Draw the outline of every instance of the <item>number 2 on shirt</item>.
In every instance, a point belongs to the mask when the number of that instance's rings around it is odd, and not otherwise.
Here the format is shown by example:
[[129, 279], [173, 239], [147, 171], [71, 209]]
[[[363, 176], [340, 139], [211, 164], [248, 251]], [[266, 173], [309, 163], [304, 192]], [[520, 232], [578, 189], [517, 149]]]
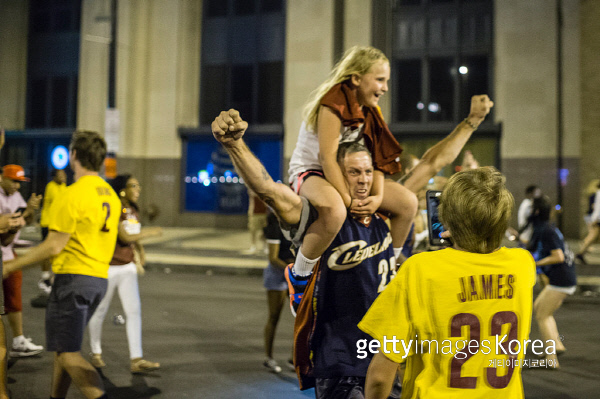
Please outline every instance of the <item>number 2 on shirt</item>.
[[102, 232], [108, 232], [110, 231], [108, 227], [107, 226], [107, 222], [110, 216], [110, 204], [106, 202], [105, 201], [102, 205], [103, 209], [106, 209], [106, 215], [103, 227], [101, 229]]

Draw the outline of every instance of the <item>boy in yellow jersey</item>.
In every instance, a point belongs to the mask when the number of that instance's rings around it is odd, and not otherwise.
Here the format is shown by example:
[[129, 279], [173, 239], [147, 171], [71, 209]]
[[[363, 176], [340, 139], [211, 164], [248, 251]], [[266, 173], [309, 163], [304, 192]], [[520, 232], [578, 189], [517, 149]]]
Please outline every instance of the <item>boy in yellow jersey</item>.
[[121, 202], [110, 186], [98, 175], [106, 154], [106, 144], [103, 138], [94, 132], [83, 131], [74, 133], [70, 146], [70, 165], [74, 172], [75, 181], [65, 192], [62, 200], [52, 205], [48, 237], [42, 243], [14, 261], [5, 263], [4, 275], [54, 256], [52, 267], [55, 277], [46, 312], [46, 327], [47, 349], [55, 353], [51, 398], [65, 398], [72, 380], [86, 398], [106, 398], [102, 381], [98, 373], [91, 364], [82, 357], [80, 353], [84, 331], [87, 323], [106, 292], [109, 262], [115, 249]]
[[[506, 188], [504, 176], [491, 166], [458, 173], [451, 177], [442, 194], [439, 209], [440, 220], [452, 235], [455, 247], [412, 256], [403, 264], [396, 277], [379, 296], [359, 324], [359, 328], [380, 342], [372, 342], [375, 352], [380, 347], [370, 364], [366, 380], [366, 399], [387, 398], [400, 363], [406, 362], [402, 398], [523, 398], [521, 370], [530, 330], [532, 310], [532, 291], [536, 273], [534, 260], [526, 250], [499, 247], [512, 211], [514, 199]], [[357, 349], [364, 349], [367, 345], [357, 344]], [[528, 351], [536, 348], [529, 345]]]
[[[46, 186], [43, 198], [40, 223], [42, 234], [42, 241], [48, 236], [48, 227], [50, 223], [50, 209], [53, 202], [60, 201], [67, 187], [67, 176], [65, 170], [61, 169], [55, 169], [53, 172], [53, 178]], [[48, 296], [51, 289], [51, 261], [48, 260], [42, 264], [42, 269], [41, 278], [37, 285], [42, 292], [42, 295]], [[44, 307], [46, 301], [43, 301]]]

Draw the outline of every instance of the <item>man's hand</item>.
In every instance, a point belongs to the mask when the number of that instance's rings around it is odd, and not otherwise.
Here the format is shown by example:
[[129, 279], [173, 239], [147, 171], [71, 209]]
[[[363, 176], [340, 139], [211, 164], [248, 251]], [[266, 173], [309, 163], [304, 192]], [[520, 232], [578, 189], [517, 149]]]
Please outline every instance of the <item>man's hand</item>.
[[452, 235], [450, 231], [448, 230], [444, 230], [446, 231], [443, 231], [440, 235], [441, 238], [445, 238], [447, 239], [452, 238]]
[[478, 95], [472, 96], [471, 103], [470, 111], [469, 115], [467, 119], [475, 126], [479, 126], [483, 121], [490, 111], [494, 104], [486, 94], [482, 95]]
[[145, 227], [141, 230], [144, 234], [145, 238], [154, 237], [158, 237], [162, 236], [163, 232], [162, 228], [160, 227], [154, 226], [152, 227]]
[[248, 127], [248, 123], [241, 118], [238, 111], [231, 108], [229, 111], [222, 111], [218, 117], [213, 122], [211, 126], [213, 135], [215, 139], [224, 145], [232, 145], [238, 140], [243, 137], [244, 133]]
[[5, 233], [14, 230], [18, 230], [24, 224], [24, 220], [19, 213], [15, 213], [11, 214], [4, 214], [0, 215], [0, 233]]
[[33, 193], [27, 202], [27, 208], [32, 210], [36, 210], [40, 208], [40, 204], [42, 199], [42, 195], [36, 195], [36, 193]]
[[356, 217], [368, 217], [374, 214], [379, 208], [383, 199], [378, 196], [369, 196], [366, 198], [361, 200], [357, 199], [352, 199], [350, 210], [351, 214]]

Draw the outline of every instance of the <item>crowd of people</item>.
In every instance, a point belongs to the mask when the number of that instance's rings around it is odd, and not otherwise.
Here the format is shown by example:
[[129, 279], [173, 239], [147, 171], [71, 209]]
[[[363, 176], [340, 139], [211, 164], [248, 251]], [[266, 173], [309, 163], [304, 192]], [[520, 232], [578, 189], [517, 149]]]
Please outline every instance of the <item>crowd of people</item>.
[[[161, 229], [157, 227], [142, 228], [137, 205], [141, 187], [137, 179], [129, 174], [119, 175], [109, 183], [99, 175], [106, 155], [106, 142], [97, 132], [78, 131], [73, 134], [70, 146], [69, 164], [74, 173], [74, 183], [67, 187], [65, 171], [55, 171], [53, 179], [46, 187], [41, 220], [43, 242], [16, 258], [12, 246], [18, 242], [19, 230], [25, 225], [32, 222], [43, 197], [34, 193], [26, 203], [19, 191], [20, 183], [29, 181], [20, 165], [7, 165], [3, 167], [0, 189], [3, 291], [1, 313], [7, 316], [14, 340], [8, 352], [5, 343], [4, 325], [0, 322], [0, 355], [2, 359], [0, 370], [0, 398], [8, 398], [6, 387], [6, 355], [13, 357], [27, 357], [39, 354], [45, 348], [24, 337], [21, 296], [22, 268], [42, 263], [42, 273], [39, 288], [46, 297], [46, 349], [54, 354], [54, 368], [52, 374], [51, 398], [65, 398], [72, 382], [88, 398], [107, 398], [98, 369], [105, 366], [101, 356], [101, 339], [102, 323], [114, 293], [118, 291], [127, 319], [126, 331], [130, 350], [130, 368], [132, 373], [141, 373], [158, 369], [161, 364], [143, 359], [141, 337], [141, 309], [137, 276], [144, 273], [145, 256], [141, 239], [161, 235]], [[91, 359], [87, 360], [81, 354], [84, 331], [90, 323]]]
[[[387, 91], [391, 63], [382, 52], [369, 46], [349, 49], [308, 101], [289, 171], [289, 185], [275, 182], [243, 141], [248, 125], [236, 110], [223, 111], [212, 123], [213, 136], [223, 146], [250, 191], [249, 226], [253, 240], [249, 253], [256, 253], [262, 227], [269, 260], [263, 278], [269, 312], [264, 329], [265, 368], [277, 374], [283, 370], [273, 357], [273, 344], [281, 311], [288, 300], [295, 319], [290, 365], [296, 371], [301, 389], [314, 388], [316, 398], [376, 398], [445, 397], [459, 389], [461, 397], [523, 397], [521, 373], [524, 356], [520, 343], [527, 341], [533, 316], [538, 324], [544, 345], [543, 359], [555, 369], [559, 368], [557, 356], [565, 352], [553, 314], [576, 288], [575, 259], [585, 262], [584, 254], [599, 235], [600, 196], [596, 192], [589, 233], [576, 258], [570, 251], [560, 231], [550, 223], [552, 205], [537, 186], [529, 186], [518, 212], [518, 237], [521, 248], [505, 248], [500, 244], [507, 233], [515, 202], [502, 174], [493, 167], [481, 167], [471, 152], [466, 152], [461, 170], [445, 181], [440, 199], [439, 218], [453, 244], [448, 248], [415, 254], [414, 247], [424, 229], [419, 220], [419, 201], [432, 178], [456, 159], [494, 105], [486, 94], [472, 96], [469, 115], [446, 137], [426, 151], [421, 158], [406, 157], [384, 120], [377, 102]], [[142, 228], [137, 204], [142, 187], [134, 175], [124, 174], [107, 183], [99, 174], [106, 154], [106, 144], [98, 133], [78, 130], [72, 137], [69, 156], [75, 182], [67, 187], [64, 171], [56, 171], [43, 196], [33, 194], [26, 202], [19, 192], [20, 183], [28, 180], [21, 165], [4, 165], [0, 187], [0, 226], [3, 267], [3, 309], [14, 337], [9, 350], [0, 346], [0, 356], [34, 356], [45, 349], [24, 336], [21, 297], [21, 268], [42, 263], [40, 289], [46, 296], [46, 349], [54, 353], [51, 398], [65, 398], [72, 382], [88, 398], [107, 398], [98, 370], [106, 366], [102, 354], [102, 325], [113, 296], [117, 291], [126, 315], [131, 373], [154, 371], [161, 365], [143, 358], [141, 314], [138, 275], [144, 272], [145, 255], [141, 239], [162, 235], [161, 228]], [[13, 250], [21, 228], [32, 221], [42, 202], [42, 243], [16, 258]], [[505, 334], [502, 353], [483, 352], [485, 340]], [[91, 357], [88, 361], [81, 353], [84, 333], [89, 324]], [[543, 288], [534, 303], [532, 290], [539, 275]], [[489, 367], [490, 361], [508, 361], [509, 366]], [[7, 396], [5, 384], [0, 384], [0, 399]], [[451, 351], [439, 350], [448, 341]], [[5, 381], [5, 361], [0, 376]], [[0, 324], [0, 342], [5, 332]]]
[[[285, 269], [292, 310], [296, 317], [294, 331], [294, 364], [302, 390], [314, 386], [316, 398], [374, 398], [411, 397], [443, 396], [462, 388], [461, 397], [523, 397], [521, 374], [524, 353], [514, 343], [528, 341], [533, 313], [541, 332], [544, 350], [541, 355], [552, 369], [559, 369], [557, 356], [565, 351], [553, 315], [567, 295], [573, 294], [577, 286], [573, 258], [560, 231], [549, 223], [551, 205], [537, 187], [529, 187], [519, 213], [519, 233], [523, 248], [508, 249], [500, 245], [508, 230], [514, 202], [501, 173], [490, 167], [481, 167], [471, 152], [466, 152], [461, 171], [449, 179], [441, 197], [440, 218], [454, 244], [452, 248], [410, 256], [410, 225], [416, 214], [413, 198], [442, 167], [453, 161], [494, 104], [484, 95], [474, 97], [468, 117], [446, 138], [429, 150], [418, 163], [412, 158], [400, 191], [394, 182], [382, 181], [384, 173], [397, 170], [399, 148], [388, 144], [387, 129], [376, 102], [387, 90], [389, 63], [381, 53], [369, 48], [351, 48], [308, 102], [297, 145], [290, 163], [290, 187], [273, 181], [242, 140], [247, 124], [236, 110], [223, 111], [212, 124], [213, 136], [222, 143], [248, 187], [270, 206], [279, 219], [282, 231], [297, 249], [296, 261]], [[502, 345], [509, 366], [487, 367], [496, 354], [479, 350], [484, 336], [497, 337], [506, 330], [509, 340]], [[433, 352], [433, 343], [456, 342], [459, 337], [470, 347], [456, 348], [456, 353]], [[373, 342], [384, 351], [365, 351], [364, 356], [356, 356], [357, 342]], [[533, 303], [533, 290], [537, 273], [546, 276], [544, 288]], [[416, 338], [414, 349], [396, 350], [396, 342], [410, 342]], [[405, 205], [384, 206], [388, 187], [395, 201]], [[477, 369], [484, 374], [486, 382], [478, 381]], [[461, 366], [471, 358], [467, 373]], [[382, 220], [391, 215], [389, 227]], [[469, 352], [475, 340], [475, 352]]]

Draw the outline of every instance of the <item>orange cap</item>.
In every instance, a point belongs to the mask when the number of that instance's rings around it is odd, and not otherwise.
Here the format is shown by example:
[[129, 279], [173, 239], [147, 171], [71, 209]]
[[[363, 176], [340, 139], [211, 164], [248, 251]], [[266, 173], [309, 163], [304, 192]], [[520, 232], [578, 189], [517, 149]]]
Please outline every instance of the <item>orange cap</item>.
[[10, 164], [3, 167], [3, 172], [2, 177], [18, 181], [25, 181], [27, 182], [31, 180], [24, 176], [26, 175], [22, 166], [13, 164]]

